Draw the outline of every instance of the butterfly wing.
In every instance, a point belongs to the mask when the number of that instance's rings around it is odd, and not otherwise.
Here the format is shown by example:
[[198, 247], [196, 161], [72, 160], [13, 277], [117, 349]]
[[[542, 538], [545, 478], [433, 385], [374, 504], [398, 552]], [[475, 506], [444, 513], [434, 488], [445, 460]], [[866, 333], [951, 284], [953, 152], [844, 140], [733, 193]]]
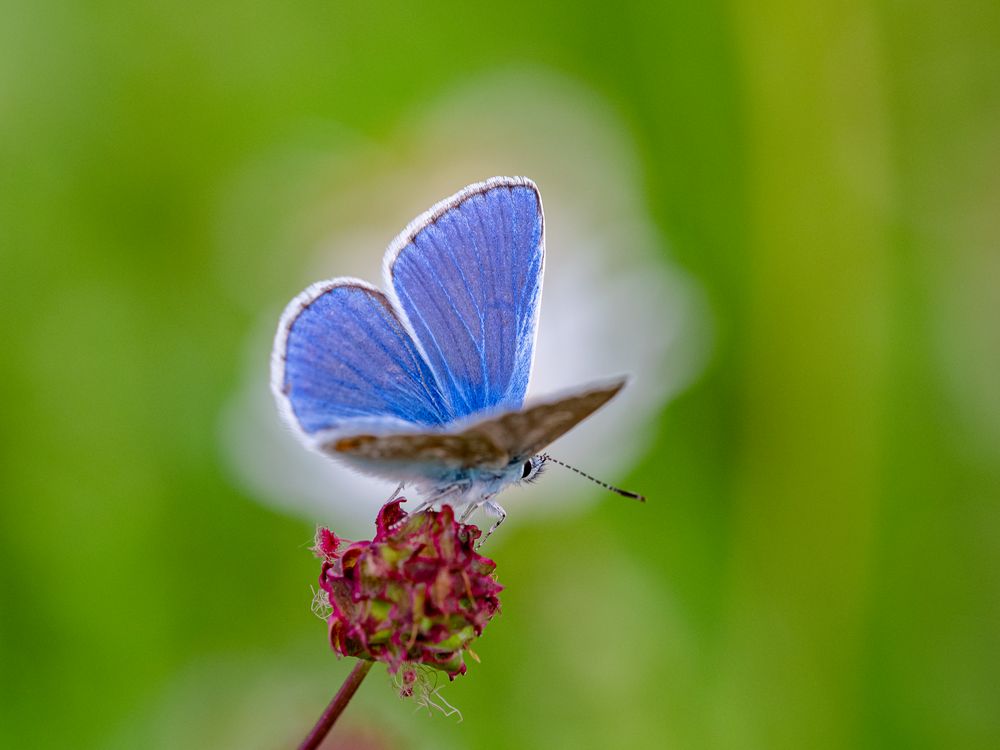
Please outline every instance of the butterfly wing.
[[531, 370], [544, 260], [543, 210], [536, 186], [529, 179], [500, 177], [471, 186], [439, 204], [413, 222], [391, 245], [385, 257], [385, 279], [437, 379], [440, 390], [452, 412], [459, 418], [486, 410], [517, 409], [522, 405]]
[[323, 435], [368, 429], [387, 430], [439, 426], [455, 418], [447, 408], [433, 374], [385, 294], [363, 282], [344, 278], [312, 285], [288, 305], [278, 327], [272, 362], [272, 388], [287, 421], [314, 445], [323, 440]]
[[392, 463], [402, 466], [426, 465], [451, 469], [500, 469], [537, 453], [605, 404], [621, 390], [626, 381], [622, 378], [603, 385], [589, 386], [577, 393], [551, 401], [539, 403], [521, 410], [502, 413], [477, 422], [457, 432], [419, 432], [388, 434], [362, 434], [335, 439], [319, 446], [325, 451], [365, 462]]
[[508, 456], [510, 461], [520, 461], [539, 452], [589, 416], [615, 396], [626, 384], [624, 377], [605, 384], [588, 386], [579, 392], [550, 401], [537, 403], [520, 410], [503, 413], [480, 422], [461, 433], [471, 439], [481, 439], [488, 440], [498, 447]]

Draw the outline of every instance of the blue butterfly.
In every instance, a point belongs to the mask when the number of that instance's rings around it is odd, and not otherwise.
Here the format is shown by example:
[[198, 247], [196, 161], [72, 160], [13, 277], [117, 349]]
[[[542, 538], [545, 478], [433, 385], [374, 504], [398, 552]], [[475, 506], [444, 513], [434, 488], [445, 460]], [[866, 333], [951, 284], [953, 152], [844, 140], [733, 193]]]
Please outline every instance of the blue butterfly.
[[491, 531], [507, 516], [493, 498], [508, 485], [534, 479], [550, 457], [539, 452], [611, 399], [625, 384], [624, 378], [582, 388], [571, 394], [525, 407], [524, 399], [532, 367], [544, 263], [544, 221], [540, 195], [533, 181], [522, 177], [497, 177], [469, 186], [414, 219], [388, 247], [383, 265], [387, 294], [361, 280], [343, 277], [313, 284], [289, 303], [280, 320], [272, 354], [272, 389], [284, 418], [308, 447], [341, 459], [358, 470], [415, 486], [423, 495], [422, 509], [443, 501], [465, 510], [463, 521], [479, 506], [498, 518]]

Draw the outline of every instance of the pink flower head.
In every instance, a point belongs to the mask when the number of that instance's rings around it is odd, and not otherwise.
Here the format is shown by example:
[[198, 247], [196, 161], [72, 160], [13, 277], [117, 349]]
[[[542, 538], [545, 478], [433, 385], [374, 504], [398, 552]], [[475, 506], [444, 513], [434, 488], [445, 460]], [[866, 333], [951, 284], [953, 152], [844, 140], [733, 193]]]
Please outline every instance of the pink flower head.
[[481, 532], [475, 526], [458, 523], [451, 507], [409, 515], [400, 506], [405, 500], [401, 498], [385, 504], [378, 514], [374, 540], [352, 543], [340, 552], [340, 540], [327, 529], [318, 530], [315, 550], [324, 560], [319, 581], [332, 610], [327, 618], [331, 645], [339, 654], [384, 662], [393, 674], [406, 662], [422, 664], [445, 671], [451, 678], [466, 671], [463, 654], [500, 607], [497, 595], [503, 589], [492, 576], [496, 563], [478, 554], [473, 547]]

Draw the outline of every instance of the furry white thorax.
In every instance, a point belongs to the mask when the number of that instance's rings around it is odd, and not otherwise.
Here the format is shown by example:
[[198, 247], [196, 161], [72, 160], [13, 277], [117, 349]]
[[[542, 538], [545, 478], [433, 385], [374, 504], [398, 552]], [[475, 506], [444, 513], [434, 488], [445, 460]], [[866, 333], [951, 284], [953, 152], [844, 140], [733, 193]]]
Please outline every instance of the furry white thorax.
[[501, 469], [489, 469], [477, 468], [459, 469], [444, 475], [431, 476], [426, 473], [427, 465], [388, 464], [342, 455], [337, 456], [351, 467], [361, 472], [400, 482], [403, 487], [412, 488], [417, 499], [429, 504], [437, 503], [439, 498], [456, 509], [471, 505], [478, 505], [492, 498], [508, 487], [527, 481], [532, 481], [542, 468], [545, 460], [540, 456], [534, 456], [522, 461], [517, 461]]

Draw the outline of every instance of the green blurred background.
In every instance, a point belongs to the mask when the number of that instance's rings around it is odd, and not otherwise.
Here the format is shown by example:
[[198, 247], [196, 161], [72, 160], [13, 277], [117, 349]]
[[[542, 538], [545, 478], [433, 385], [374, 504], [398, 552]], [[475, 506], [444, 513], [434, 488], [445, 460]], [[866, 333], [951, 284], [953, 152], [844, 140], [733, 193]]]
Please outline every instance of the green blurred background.
[[239, 380], [247, 331], [302, 287], [301, 266], [247, 255], [248, 274], [276, 271], [258, 312], [238, 303], [218, 271], [220, 194], [238, 172], [294, 132], [315, 123], [341, 148], [395, 138], [405, 112], [493, 70], [550, 71], [594, 92], [612, 108], [638, 152], [642, 198], [679, 264], [706, 292], [717, 338], [703, 375], [664, 411], [642, 461], [624, 483], [656, 497], [639, 512], [610, 496], [580, 515], [516, 526], [495, 540], [505, 608], [476, 648], [483, 662], [446, 689], [466, 721], [413, 715], [381, 674], [369, 676], [339, 738], [359, 731], [378, 747], [1000, 748], [1000, 5], [994, 2], [665, 3], [656, 11], [627, 3], [387, 4], [225, 2], [210, 4], [4, 2], [0, 16], [0, 390], [0, 747], [283, 747], [297, 741], [344, 676], [307, 604], [318, 565], [303, 549], [311, 524], [266, 510], [237, 488], [220, 464], [218, 414]]

